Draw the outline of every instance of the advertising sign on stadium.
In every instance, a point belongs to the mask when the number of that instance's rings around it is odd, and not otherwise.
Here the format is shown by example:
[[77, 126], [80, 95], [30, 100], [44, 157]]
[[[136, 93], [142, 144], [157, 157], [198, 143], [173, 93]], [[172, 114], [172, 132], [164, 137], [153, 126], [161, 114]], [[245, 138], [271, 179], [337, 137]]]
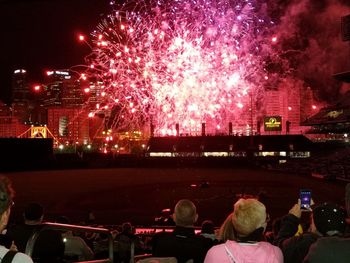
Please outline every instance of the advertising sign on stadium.
[[265, 116], [264, 119], [264, 130], [267, 131], [281, 131], [282, 129], [282, 117], [280, 116]]

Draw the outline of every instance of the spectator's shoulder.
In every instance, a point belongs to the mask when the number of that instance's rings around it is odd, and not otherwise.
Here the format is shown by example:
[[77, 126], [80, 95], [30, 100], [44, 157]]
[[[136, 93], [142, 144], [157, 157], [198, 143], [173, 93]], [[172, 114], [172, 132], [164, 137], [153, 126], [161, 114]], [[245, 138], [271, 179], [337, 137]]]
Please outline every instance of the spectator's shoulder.
[[319, 247], [320, 249], [327, 248], [330, 246], [339, 247], [343, 245], [348, 246], [350, 247], [350, 238], [346, 237], [332, 236], [334, 237], [322, 237], [318, 238], [316, 242], [312, 245], [315, 247]]
[[14, 263], [33, 263], [32, 259], [27, 255], [23, 253], [19, 252], [14, 256], [14, 257], [12, 261]]
[[283, 244], [286, 246], [305, 247], [308, 247], [315, 242], [316, 242], [319, 237], [318, 235], [311, 233], [305, 233], [299, 236], [296, 236], [292, 237], [289, 239], [284, 241]]
[[205, 244], [209, 244], [207, 245], [214, 246], [212, 245], [217, 244], [210, 238], [209, 238], [199, 235], [197, 235], [193, 238], [200, 240], [200, 242], [204, 243]]
[[317, 241], [320, 237], [320, 236], [314, 233], [308, 232], [305, 233], [301, 235], [296, 237], [297, 238], [304, 240], [308, 242], [309, 241], [313, 243], [313, 242]]
[[290, 214], [285, 215], [282, 219], [282, 222], [281, 223], [289, 222], [293, 222], [294, 223], [299, 224], [300, 220], [297, 216], [294, 215], [289, 213]]
[[218, 244], [211, 247], [210, 250], [211, 252], [224, 249], [225, 245], [225, 243], [220, 243], [222, 244]]

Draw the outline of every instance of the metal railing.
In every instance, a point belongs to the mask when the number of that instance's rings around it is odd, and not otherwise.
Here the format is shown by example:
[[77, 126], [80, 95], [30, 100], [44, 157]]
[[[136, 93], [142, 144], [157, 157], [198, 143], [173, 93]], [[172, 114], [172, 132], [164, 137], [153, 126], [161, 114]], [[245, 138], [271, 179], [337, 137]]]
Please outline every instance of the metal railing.
[[89, 233], [102, 233], [107, 235], [109, 243], [108, 246], [108, 259], [93, 260], [89, 261], [83, 261], [86, 263], [113, 263], [113, 238], [111, 233], [109, 229], [103, 228], [98, 228], [94, 227], [82, 226], [66, 224], [62, 224], [46, 222], [41, 224], [32, 235], [28, 241], [26, 246], [25, 253], [31, 257], [32, 257], [34, 246], [37, 239], [41, 232], [45, 230], [69, 231]]

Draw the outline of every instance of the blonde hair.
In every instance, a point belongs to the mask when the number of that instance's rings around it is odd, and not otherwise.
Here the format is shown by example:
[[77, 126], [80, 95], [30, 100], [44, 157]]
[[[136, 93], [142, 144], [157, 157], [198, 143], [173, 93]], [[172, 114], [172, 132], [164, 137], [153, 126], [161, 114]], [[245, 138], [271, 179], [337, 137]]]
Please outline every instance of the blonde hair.
[[236, 232], [238, 236], [244, 237], [247, 236], [257, 229], [261, 227], [266, 227], [266, 209], [264, 205], [256, 199], [249, 198], [251, 199], [240, 199], [235, 203], [234, 207], [234, 211], [232, 214], [232, 219], [231, 221]]
[[229, 214], [221, 226], [219, 230], [219, 234], [218, 239], [222, 241], [222, 242], [226, 242], [228, 240], [235, 240], [234, 230], [232, 222], [232, 217], [233, 213], [232, 213], [230, 214]]

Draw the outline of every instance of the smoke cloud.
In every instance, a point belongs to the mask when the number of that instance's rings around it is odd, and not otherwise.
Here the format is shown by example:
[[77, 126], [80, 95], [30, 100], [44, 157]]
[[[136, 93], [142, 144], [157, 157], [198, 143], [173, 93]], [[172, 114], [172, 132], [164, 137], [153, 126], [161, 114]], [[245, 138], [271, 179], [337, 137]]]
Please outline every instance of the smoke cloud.
[[295, 78], [304, 80], [305, 86], [309, 86], [314, 90], [316, 97], [320, 100], [329, 102], [334, 100], [349, 86], [334, 79], [333, 74], [350, 70], [349, 60], [350, 56], [350, 52], [349, 43], [341, 41], [341, 17], [350, 14], [350, 1], [346, 0], [295, 0], [285, 1], [279, 0], [269, 4], [271, 11], [271, 16], [275, 18], [281, 46], [283, 51], [281, 56], [287, 60]]

